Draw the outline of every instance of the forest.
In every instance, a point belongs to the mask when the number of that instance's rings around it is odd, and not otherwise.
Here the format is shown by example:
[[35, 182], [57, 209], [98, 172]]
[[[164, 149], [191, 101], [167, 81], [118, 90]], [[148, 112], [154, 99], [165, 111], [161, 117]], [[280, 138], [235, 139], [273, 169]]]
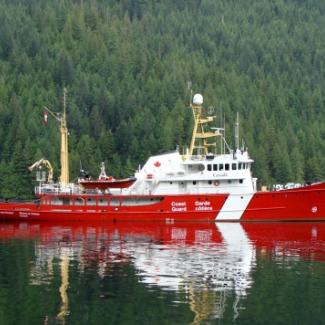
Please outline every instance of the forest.
[[118, 177], [131, 175], [150, 155], [189, 145], [193, 122], [189, 104], [191, 91], [203, 94], [206, 107], [212, 107], [219, 121], [225, 115], [228, 143], [234, 147], [233, 129], [238, 111], [241, 123], [240, 132], [255, 163], [253, 171], [260, 185], [291, 181], [302, 182], [325, 179], [325, 2], [315, 0], [163, 0], [0, 0], [0, 197], [30, 197], [35, 184], [34, 175], [28, 171], [28, 166], [44, 157], [53, 164], [56, 179], [60, 172], [60, 139], [58, 122], [50, 117], [47, 126], [43, 122], [44, 105], [56, 112], [62, 111], [63, 87], [68, 89], [67, 116], [69, 140], [70, 178], [76, 180], [81, 166], [94, 176], [98, 175], [101, 160], [106, 163], [108, 174]]

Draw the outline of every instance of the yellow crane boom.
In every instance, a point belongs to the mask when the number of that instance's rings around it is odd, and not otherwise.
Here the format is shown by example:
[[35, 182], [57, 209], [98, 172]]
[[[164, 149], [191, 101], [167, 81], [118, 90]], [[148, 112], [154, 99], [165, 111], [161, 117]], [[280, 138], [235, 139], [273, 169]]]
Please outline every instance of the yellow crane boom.
[[32, 165], [28, 168], [31, 171], [35, 169], [36, 168], [41, 168], [43, 166], [47, 168], [48, 170], [48, 183], [52, 183], [53, 181], [53, 169], [51, 163], [47, 160], [43, 158], [38, 161], [37, 161]]

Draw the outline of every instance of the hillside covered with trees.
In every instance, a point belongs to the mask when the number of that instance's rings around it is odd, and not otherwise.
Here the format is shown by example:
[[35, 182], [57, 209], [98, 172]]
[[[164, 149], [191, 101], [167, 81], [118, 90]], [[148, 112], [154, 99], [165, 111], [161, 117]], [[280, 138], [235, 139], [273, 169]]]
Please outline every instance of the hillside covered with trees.
[[128, 176], [152, 154], [188, 145], [192, 128], [192, 116], [189, 107], [189, 82], [194, 92], [204, 94], [205, 106], [213, 106], [217, 115], [226, 114], [227, 141], [233, 145], [233, 128], [236, 112], [241, 116], [241, 134], [255, 162], [254, 171], [261, 185], [292, 180], [300, 182], [325, 178], [325, 7], [324, 1], [308, 0], [250, 0], [244, 1], [196, 0], [0, 0], [0, 197], [26, 196], [32, 193], [32, 176], [26, 168], [43, 156], [53, 163], [56, 178], [59, 174], [59, 141], [58, 124], [52, 118], [46, 127], [42, 122], [44, 106], [60, 112], [63, 87], [68, 88], [68, 118], [71, 179], [78, 177], [80, 164], [94, 176], [98, 174], [100, 162], [105, 160], [108, 173], [117, 176]]

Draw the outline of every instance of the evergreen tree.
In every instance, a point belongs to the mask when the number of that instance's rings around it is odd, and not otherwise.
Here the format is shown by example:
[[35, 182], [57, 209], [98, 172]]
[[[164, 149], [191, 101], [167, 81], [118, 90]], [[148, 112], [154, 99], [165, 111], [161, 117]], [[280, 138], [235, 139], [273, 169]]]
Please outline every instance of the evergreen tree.
[[[191, 80], [193, 91], [203, 93], [206, 107], [213, 106], [217, 115], [216, 123], [221, 120], [221, 112], [226, 115], [227, 141], [233, 144], [232, 128], [236, 112], [240, 112], [242, 129], [255, 164], [254, 170], [261, 183], [296, 181], [325, 177], [322, 166], [325, 162], [325, 109], [324, 64], [325, 20], [323, 4], [291, 0], [285, 2], [255, 1], [237, 3], [234, 11], [233, 2], [203, 1], [99, 1], [35, 1], [1, 2], [0, 8], [0, 163], [4, 170], [2, 177], [2, 195], [15, 195], [15, 170], [24, 170], [16, 164], [20, 158], [26, 169], [31, 161], [44, 157], [50, 160], [54, 168], [56, 178], [59, 174], [60, 140], [57, 123], [50, 122], [45, 130], [41, 125], [43, 105], [60, 112], [63, 86], [68, 87], [68, 124], [70, 135], [71, 180], [78, 176], [80, 160], [93, 175], [97, 175], [101, 161], [106, 161], [114, 176], [128, 176], [124, 168], [143, 164], [148, 155], [180, 146], [189, 145], [193, 122], [188, 103], [190, 93], [188, 85]], [[19, 193], [29, 193], [33, 188], [24, 181]], [[18, 142], [28, 157], [18, 157]]]

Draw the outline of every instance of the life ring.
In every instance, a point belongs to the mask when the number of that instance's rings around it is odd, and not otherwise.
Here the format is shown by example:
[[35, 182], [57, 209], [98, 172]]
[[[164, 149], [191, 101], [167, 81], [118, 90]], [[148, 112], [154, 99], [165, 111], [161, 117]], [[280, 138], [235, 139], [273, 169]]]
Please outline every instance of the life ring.
[[215, 181], [213, 182], [214, 186], [219, 186], [220, 184], [220, 182], [219, 181]]

